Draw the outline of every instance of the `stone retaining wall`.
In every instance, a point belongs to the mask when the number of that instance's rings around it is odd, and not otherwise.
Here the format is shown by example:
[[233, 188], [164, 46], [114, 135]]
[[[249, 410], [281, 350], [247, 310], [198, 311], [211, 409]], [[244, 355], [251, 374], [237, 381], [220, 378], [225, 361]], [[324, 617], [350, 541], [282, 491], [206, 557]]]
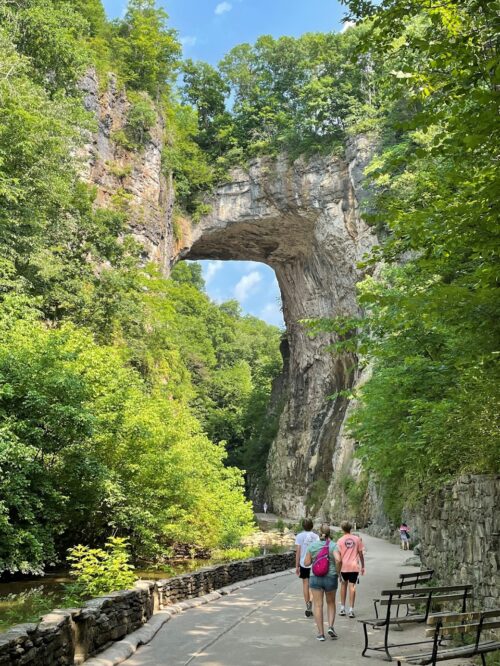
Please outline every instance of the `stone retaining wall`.
[[158, 581], [137, 581], [135, 589], [114, 593], [86, 602], [81, 609], [58, 609], [43, 617], [39, 623], [17, 625], [4, 633], [0, 634], [0, 666], [68, 666], [81, 663], [144, 624], [156, 611], [182, 600], [200, 596], [242, 580], [283, 571], [295, 565], [295, 552], [278, 553], [207, 568], [193, 573]]
[[474, 587], [474, 602], [476, 607], [497, 608], [500, 604], [500, 476], [484, 475], [464, 475], [453, 484], [441, 487], [423, 508], [407, 518], [413, 535], [419, 542], [421, 560], [424, 567], [434, 569], [438, 581], [444, 584], [472, 583]]

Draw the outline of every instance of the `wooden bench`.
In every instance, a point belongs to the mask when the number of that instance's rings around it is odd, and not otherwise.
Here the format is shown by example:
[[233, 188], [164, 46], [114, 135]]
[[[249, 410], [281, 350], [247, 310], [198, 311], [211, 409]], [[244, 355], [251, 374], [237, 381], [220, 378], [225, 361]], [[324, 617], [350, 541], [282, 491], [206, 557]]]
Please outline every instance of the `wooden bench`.
[[[388, 648], [415, 645], [432, 641], [419, 641], [411, 643], [393, 643], [389, 646], [389, 630], [391, 626], [414, 623], [425, 623], [432, 609], [438, 604], [460, 603], [461, 612], [465, 613], [467, 609], [467, 601], [472, 595], [472, 585], [456, 585], [443, 587], [422, 587], [405, 589], [399, 588], [382, 591], [380, 605], [387, 608], [384, 618], [363, 619], [357, 620], [363, 624], [365, 643], [361, 656], [366, 656], [367, 650], [385, 652], [387, 662], [393, 660]], [[367, 628], [369, 626], [378, 629], [384, 629], [384, 645], [377, 647], [370, 647]], [[401, 605], [423, 606], [423, 610], [419, 613], [397, 616], [397, 610]]]
[[[400, 574], [400, 579], [396, 586], [397, 588], [414, 587], [427, 584], [432, 580], [434, 574], [434, 570], [425, 570], [417, 572]], [[375, 616], [379, 618], [378, 605], [381, 602], [380, 598], [374, 599]], [[407, 615], [408, 613], [408, 607], [407, 609]]]
[[[433, 626], [427, 629], [426, 634], [433, 637], [433, 644], [431, 650], [423, 653], [393, 657], [398, 661], [398, 665], [405, 663], [424, 666], [430, 664], [434, 666], [437, 662], [457, 658], [469, 658], [480, 655], [483, 666], [486, 666], [485, 654], [500, 650], [500, 641], [487, 639], [483, 634], [494, 629], [500, 628], [500, 608], [495, 610], [461, 613], [441, 613], [429, 615], [426, 623]], [[475, 637], [472, 643], [455, 647], [443, 646], [443, 640], [459, 635]]]

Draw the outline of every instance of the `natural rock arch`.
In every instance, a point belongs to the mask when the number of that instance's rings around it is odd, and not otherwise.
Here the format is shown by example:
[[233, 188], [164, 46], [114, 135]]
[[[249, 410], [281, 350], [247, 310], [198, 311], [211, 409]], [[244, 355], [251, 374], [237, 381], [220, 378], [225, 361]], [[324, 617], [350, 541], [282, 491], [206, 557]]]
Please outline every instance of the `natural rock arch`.
[[[324, 351], [329, 341], [327, 335], [311, 340], [299, 322], [303, 319], [357, 313], [356, 283], [362, 276], [356, 265], [374, 243], [375, 238], [359, 215], [363, 168], [369, 156], [369, 143], [362, 138], [349, 141], [344, 159], [331, 156], [300, 159], [292, 163], [285, 157], [256, 159], [247, 170], [235, 169], [229, 183], [219, 187], [212, 199], [212, 212], [195, 225], [185, 225], [182, 241], [177, 241], [173, 223], [174, 191], [162, 168], [164, 126], [161, 118], [150, 131], [148, 143], [139, 151], [130, 151], [113, 141], [113, 132], [125, 127], [130, 104], [112, 76], [105, 91], [100, 91], [95, 71], [90, 71], [81, 83], [86, 109], [96, 117], [97, 128], [82, 151], [82, 176], [96, 186], [98, 205], [112, 206], [115, 193], [123, 189], [129, 196], [128, 210], [130, 231], [144, 246], [144, 259], [156, 261], [166, 274], [178, 259], [237, 259], [261, 261], [275, 270], [281, 291], [288, 346], [282, 384], [285, 402], [276, 439], [271, 449], [268, 463], [269, 497], [278, 513], [297, 518], [304, 514], [306, 499], [315, 491], [315, 482], [322, 480], [330, 487], [322, 510], [326, 518], [339, 510], [335, 481], [345, 470], [352, 453], [353, 443], [342, 433], [347, 399], [327, 400], [328, 396], [353, 384], [357, 379], [354, 358], [341, 358]], [[120, 175], [110, 165], [119, 166], [125, 175]]]
[[256, 159], [247, 170], [238, 169], [233, 172], [231, 182], [219, 187], [211, 202], [212, 212], [186, 233], [172, 260], [184, 259], [255, 260], [274, 268], [281, 291], [289, 351], [284, 368], [284, 404], [277, 437], [272, 446], [268, 462], [269, 496], [277, 513], [297, 518], [305, 513], [307, 497], [320, 485], [324, 490], [351, 453], [340, 433], [347, 406], [345, 397], [329, 400], [328, 396], [352, 386], [357, 379], [356, 358], [328, 353], [324, 348], [331, 340], [324, 335], [312, 340], [299, 322], [303, 319], [355, 314], [357, 310], [356, 285], [362, 275], [356, 265], [374, 243], [374, 236], [359, 215], [362, 173], [368, 152], [368, 144], [360, 138], [348, 146], [345, 160], [329, 156], [291, 162], [285, 157]]

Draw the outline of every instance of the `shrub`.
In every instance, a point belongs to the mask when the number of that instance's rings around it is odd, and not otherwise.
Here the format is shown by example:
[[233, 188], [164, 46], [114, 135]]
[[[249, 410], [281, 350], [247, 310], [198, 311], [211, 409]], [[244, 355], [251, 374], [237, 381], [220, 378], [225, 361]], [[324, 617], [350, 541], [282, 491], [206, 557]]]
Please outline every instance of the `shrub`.
[[79, 596], [99, 596], [113, 591], [131, 588], [137, 577], [133, 572], [134, 567], [129, 562], [130, 556], [127, 548], [128, 544], [125, 538], [110, 537], [103, 549], [78, 545], [68, 550], [69, 554], [67, 559], [71, 564], [71, 575], [76, 578], [75, 583], [69, 587], [70, 592]]
[[125, 132], [131, 143], [137, 147], [145, 146], [150, 137], [149, 132], [156, 122], [157, 118], [157, 113], [153, 103], [147, 93], [138, 93], [131, 95], [129, 92], [129, 97], [131, 105], [127, 113], [127, 122], [125, 128]]

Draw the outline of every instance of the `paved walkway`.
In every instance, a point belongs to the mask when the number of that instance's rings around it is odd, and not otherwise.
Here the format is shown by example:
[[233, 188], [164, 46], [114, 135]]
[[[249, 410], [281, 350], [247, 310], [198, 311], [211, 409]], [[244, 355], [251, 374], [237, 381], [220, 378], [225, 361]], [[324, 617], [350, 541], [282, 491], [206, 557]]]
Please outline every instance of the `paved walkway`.
[[[338, 617], [334, 625], [340, 638], [336, 642], [329, 639], [323, 643], [315, 641], [316, 631], [314, 620], [305, 618], [300, 580], [291, 574], [247, 587], [205, 606], [189, 610], [171, 619], [148, 645], [142, 647], [125, 662], [124, 666], [231, 666], [308, 666], [332, 666], [342, 664], [346, 666], [373, 666], [384, 663], [376, 657], [369, 660], [361, 657], [363, 641], [361, 625], [354, 619]], [[401, 566], [411, 553], [403, 552], [396, 546], [379, 539], [362, 535], [367, 548], [366, 563], [367, 572], [358, 588], [357, 617], [373, 617], [372, 599], [384, 588], [392, 587], [400, 572], [411, 572], [416, 568]], [[424, 630], [421, 626], [416, 629], [404, 629], [404, 636], [422, 636]], [[403, 637], [403, 633], [396, 633], [397, 640]], [[453, 660], [449, 665], [465, 663]]]

